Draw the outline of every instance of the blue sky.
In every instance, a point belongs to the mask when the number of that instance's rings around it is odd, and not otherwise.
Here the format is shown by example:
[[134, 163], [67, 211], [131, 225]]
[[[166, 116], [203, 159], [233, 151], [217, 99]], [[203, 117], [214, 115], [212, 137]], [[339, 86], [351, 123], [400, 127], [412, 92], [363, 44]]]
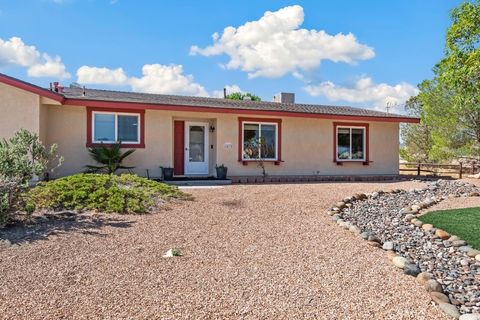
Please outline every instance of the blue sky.
[[[445, 32], [450, 22], [448, 12], [461, 1], [432, 0], [388, 1], [381, 0], [359, 1], [155, 1], [111, 0], [0, 0], [0, 72], [43, 86], [59, 78], [64, 86], [76, 81], [90, 87], [176, 94], [217, 96], [225, 85], [234, 90], [250, 91], [269, 101], [279, 91], [295, 92], [297, 102], [362, 106], [383, 110], [387, 104], [400, 106], [409, 95], [415, 94], [415, 86], [424, 79], [431, 77], [434, 64], [442, 57]], [[226, 27], [233, 27], [229, 34], [223, 33]], [[216, 42], [211, 38], [214, 33], [219, 34]]]

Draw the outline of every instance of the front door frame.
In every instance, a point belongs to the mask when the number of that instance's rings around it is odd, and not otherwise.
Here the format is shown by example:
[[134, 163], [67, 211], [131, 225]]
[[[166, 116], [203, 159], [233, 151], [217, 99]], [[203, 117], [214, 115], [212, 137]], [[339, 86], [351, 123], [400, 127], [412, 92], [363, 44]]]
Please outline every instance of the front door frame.
[[[210, 125], [209, 122], [197, 121], [185, 121], [184, 140], [185, 151], [184, 156], [184, 175], [208, 175], [210, 170], [209, 165], [209, 129]], [[204, 126], [204, 160], [202, 163], [204, 170], [200, 170], [202, 169], [200, 165], [195, 166], [193, 165], [199, 163], [191, 163], [189, 160], [189, 150], [190, 126]]]

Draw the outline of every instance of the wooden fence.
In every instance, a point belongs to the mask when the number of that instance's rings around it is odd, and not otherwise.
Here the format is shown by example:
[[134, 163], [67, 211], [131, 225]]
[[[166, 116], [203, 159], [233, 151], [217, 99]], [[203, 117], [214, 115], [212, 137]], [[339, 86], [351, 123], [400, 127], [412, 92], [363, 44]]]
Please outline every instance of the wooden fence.
[[420, 176], [424, 175], [429, 176], [450, 176], [456, 178], [462, 179], [465, 174], [469, 175], [478, 173], [479, 169], [479, 164], [473, 162], [466, 164], [461, 163], [457, 164], [442, 164], [420, 163], [406, 163], [400, 164], [400, 174], [408, 174]]

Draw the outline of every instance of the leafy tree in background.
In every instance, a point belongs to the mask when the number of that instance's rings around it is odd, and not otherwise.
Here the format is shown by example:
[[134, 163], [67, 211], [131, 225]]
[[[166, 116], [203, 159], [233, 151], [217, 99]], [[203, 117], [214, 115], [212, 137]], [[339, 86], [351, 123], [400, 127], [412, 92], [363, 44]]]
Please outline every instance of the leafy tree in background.
[[424, 107], [418, 95], [409, 99], [406, 103], [405, 108], [409, 115], [421, 118], [422, 120], [420, 124], [404, 124], [401, 128], [401, 137], [404, 142], [404, 146], [400, 150], [400, 154], [403, 159], [412, 162], [430, 162], [430, 155], [433, 144], [431, 131], [432, 132], [430, 125], [424, 120], [425, 116]]
[[226, 97], [226, 99], [239, 100], [245, 100], [245, 97], [249, 97], [251, 101], [261, 101], [261, 99], [260, 97], [256, 95], [251, 93], [246, 93], [236, 92], [234, 93], [228, 94]]
[[401, 155], [411, 159], [420, 156], [421, 159], [438, 161], [466, 156], [480, 156], [480, 1], [476, 0], [462, 3], [451, 11], [452, 24], [447, 32], [446, 39], [445, 57], [434, 67], [434, 79], [426, 80], [419, 85], [420, 93], [409, 101], [417, 106], [406, 110], [421, 117], [422, 123], [416, 130], [411, 126], [403, 127], [402, 134], [405, 145]]

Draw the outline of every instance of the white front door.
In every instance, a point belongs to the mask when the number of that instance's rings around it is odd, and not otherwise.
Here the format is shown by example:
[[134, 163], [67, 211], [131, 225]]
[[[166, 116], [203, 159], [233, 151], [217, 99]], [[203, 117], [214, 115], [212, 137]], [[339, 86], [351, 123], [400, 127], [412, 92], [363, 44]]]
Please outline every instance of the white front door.
[[209, 123], [197, 122], [185, 122], [185, 175], [207, 175], [209, 172], [209, 168], [208, 153], [209, 155], [208, 145]]

